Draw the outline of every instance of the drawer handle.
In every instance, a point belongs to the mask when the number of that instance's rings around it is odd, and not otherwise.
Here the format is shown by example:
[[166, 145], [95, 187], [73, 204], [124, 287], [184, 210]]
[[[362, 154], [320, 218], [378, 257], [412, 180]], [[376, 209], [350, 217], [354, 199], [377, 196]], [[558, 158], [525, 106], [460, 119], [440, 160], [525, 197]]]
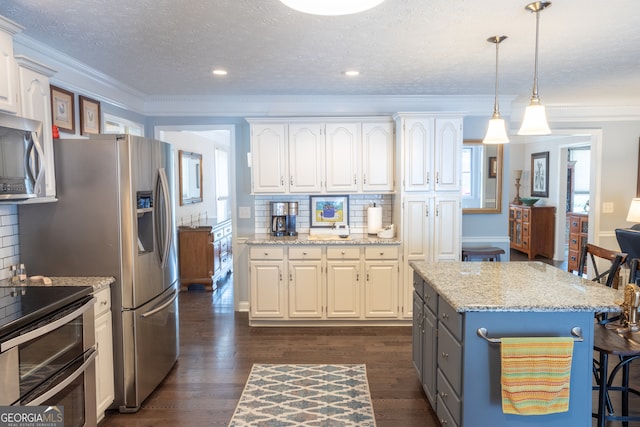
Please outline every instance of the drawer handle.
[[109, 303], [105, 300], [102, 300], [100, 303], [100, 305], [106, 305]]
[[440, 396], [442, 399], [446, 399], [448, 397], [448, 393], [444, 392], [440, 392]]
[[447, 319], [449, 318], [448, 314], [446, 313], [442, 313], [442, 318], [446, 320]]
[[425, 296], [424, 296], [426, 300], [430, 300], [431, 296], [430, 294], [425, 294]]
[[444, 360], [448, 359], [449, 355], [448, 353], [444, 352], [441, 353], [443, 359], [446, 359]]
[[442, 425], [446, 425], [448, 424], [447, 420], [443, 419], [441, 419], [440, 422]]

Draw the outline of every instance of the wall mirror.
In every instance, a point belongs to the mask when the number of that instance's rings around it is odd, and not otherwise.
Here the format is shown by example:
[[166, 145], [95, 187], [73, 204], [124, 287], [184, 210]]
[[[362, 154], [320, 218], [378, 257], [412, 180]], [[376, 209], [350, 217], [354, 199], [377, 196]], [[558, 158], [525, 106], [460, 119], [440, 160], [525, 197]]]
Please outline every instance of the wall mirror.
[[200, 154], [179, 150], [179, 173], [180, 205], [203, 202], [202, 176], [202, 155]]
[[481, 140], [464, 140], [462, 154], [462, 200], [463, 214], [486, 214], [501, 213], [502, 199], [503, 155], [503, 144], [491, 145], [483, 144]]

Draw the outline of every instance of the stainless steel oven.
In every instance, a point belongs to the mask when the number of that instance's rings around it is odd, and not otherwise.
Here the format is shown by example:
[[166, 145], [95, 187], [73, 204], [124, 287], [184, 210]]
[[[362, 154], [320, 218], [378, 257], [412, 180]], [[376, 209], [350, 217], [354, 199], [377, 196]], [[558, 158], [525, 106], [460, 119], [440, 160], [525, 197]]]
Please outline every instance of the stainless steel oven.
[[[64, 427], [91, 427], [96, 425], [95, 372], [95, 360], [96, 355], [93, 306], [96, 299], [90, 295], [86, 295], [50, 312], [52, 305], [48, 305], [35, 314], [28, 314], [32, 318], [37, 318], [0, 337], [0, 374], [5, 379], [0, 384], [0, 405], [9, 406], [56, 406], [64, 408]], [[35, 298], [31, 293], [37, 294], [37, 290], [46, 288], [15, 288], [12, 295], [3, 297], [0, 294], [0, 299], [11, 300], [16, 307], [26, 307], [27, 312], [31, 311], [31, 300]], [[23, 314], [15, 318], [25, 323]]]

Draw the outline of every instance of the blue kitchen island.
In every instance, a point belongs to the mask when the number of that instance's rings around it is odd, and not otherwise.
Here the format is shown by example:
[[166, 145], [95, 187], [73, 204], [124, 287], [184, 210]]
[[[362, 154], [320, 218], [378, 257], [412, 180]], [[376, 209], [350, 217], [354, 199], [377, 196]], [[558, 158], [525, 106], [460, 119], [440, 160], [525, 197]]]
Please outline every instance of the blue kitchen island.
[[[426, 395], [442, 425], [462, 427], [489, 426], [495, 427], [540, 426], [590, 426], [592, 409], [592, 373], [594, 312], [620, 312], [619, 302], [623, 299], [622, 292], [578, 277], [555, 267], [539, 262], [445, 262], [433, 263], [413, 261], [409, 263], [414, 270], [413, 323], [413, 360]], [[569, 412], [544, 415], [515, 415], [503, 413], [501, 399], [501, 361], [499, 338], [504, 337], [534, 337], [574, 336], [575, 340], [571, 370]]]

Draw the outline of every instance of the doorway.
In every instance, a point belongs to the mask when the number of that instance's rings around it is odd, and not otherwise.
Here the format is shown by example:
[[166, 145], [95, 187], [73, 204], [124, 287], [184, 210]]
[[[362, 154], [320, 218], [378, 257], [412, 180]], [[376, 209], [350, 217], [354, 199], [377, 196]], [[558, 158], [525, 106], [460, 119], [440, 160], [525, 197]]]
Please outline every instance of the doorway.
[[[235, 157], [234, 153], [235, 141], [235, 125], [187, 125], [183, 126], [155, 126], [155, 138], [171, 143], [174, 149], [176, 170], [178, 174], [178, 151], [182, 150], [202, 155], [202, 190], [203, 196], [201, 202], [182, 205], [176, 202], [176, 225], [188, 225], [194, 221], [209, 220], [214, 220], [219, 223], [230, 219], [233, 231], [230, 254], [234, 254], [236, 245], [235, 219], [235, 180], [231, 179], [235, 174]], [[213, 306], [217, 309], [230, 306], [233, 311], [236, 304], [235, 297], [235, 287], [232, 273], [222, 279], [214, 289], [212, 300]], [[237, 270], [237, 258], [233, 257], [233, 270]], [[189, 289], [199, 289], [191, 285]], [[179, 185], [178, 179], [175, 185]]]

